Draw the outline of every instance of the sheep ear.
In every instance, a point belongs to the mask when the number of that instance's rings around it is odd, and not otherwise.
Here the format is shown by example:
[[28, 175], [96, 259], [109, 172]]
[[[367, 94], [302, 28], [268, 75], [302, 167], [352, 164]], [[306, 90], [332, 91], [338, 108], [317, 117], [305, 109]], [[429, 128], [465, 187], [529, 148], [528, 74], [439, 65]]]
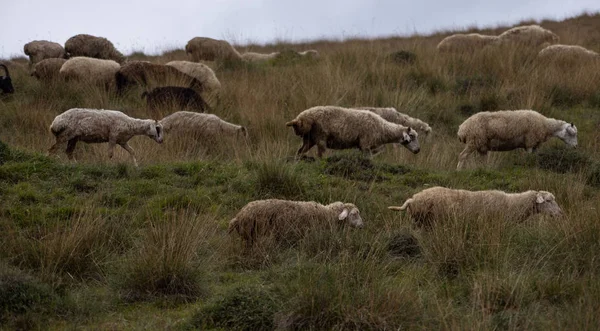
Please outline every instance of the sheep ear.
[[544, 202], [545, 200], [543, 196], [541, 195], [543, 194], [537, 193], [536, 199], [536, 203], [540, 204]]
[[404, 132], [403, 135], [403, 140], [406, 141], [410, 141], [410, 137], [408, 133], [406, 132]]
[[340, 213], [339, 218], [340, 221], [346, 219], [346, 216], [347, 218], [349, 212], [347, 208], [344, 208], [342, 212]]

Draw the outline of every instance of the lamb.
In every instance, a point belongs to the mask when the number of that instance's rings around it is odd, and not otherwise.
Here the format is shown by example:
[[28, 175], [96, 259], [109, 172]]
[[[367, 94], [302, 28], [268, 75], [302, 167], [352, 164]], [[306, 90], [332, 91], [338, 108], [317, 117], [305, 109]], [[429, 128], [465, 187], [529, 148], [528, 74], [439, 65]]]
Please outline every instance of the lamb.
[[158, 121], [149, 119], [138, 119], [130, 117], [119, 111], [78, 108], [72, 108], [55, 117], [50, 128], [56, 139], [55, 144], [49, 149], [48, 154], [54, 154], [61, 144], [67, 143], [66, 152], [69, 159], [73, 161], [73, 152], [78, 141], [82, 141], [88, 143], [98, 143], [109, 142], [108, 157], [112, 158], [115, 145], [118, 144], [129, 153], [132, 158], [134, 165], [138, 166], [133, 150], [127, 142], [134, 136], [139, 135], [145, 135], [153, 139], [158, 143], [163, 143], [163, 138], [162, 127]]
[[5, 73], [5, 76], [0, 76], [0, 90], [1, 90], [6, 94], [14, 93], [14, 88], [12, 84], [12, 79], [11, 79], [9, 71], [6, 65], [2, 64], [0, 64], [0, 68], [4, 69]]
[[528, 153], [533, 153], [541, 144], [553, 136], [558, 137], [571, 147], [577, 147], [577, 129], [574, 124], [559, 120], [546, 117], [533, 110], [505, 110], [490, 112], [479, 112], [465, 120], [458, 128], [458, 139], [467, 146], [460, 154], [457, 169], [461, 169], [466, 158], [472, 153], [476, 151], [482, 155], [486, 155], [488, 151], [508, 151], [520, 148], [526, 149]]
[[195, 37], [188, 41], [185, 48], [186, 52], [191, 58], [193, 62], [198, 62], [202, 60], [211, 61], [219, 60], [220, 61], [224, 60], [229, 61], [242, 61], [241, 56], [238, 51], [233, 48], [227, 41], [203, 37]]
[[143, 92], [141, 97], [146, 99], [147, 104], [149, 108], [156, 111], [162, 107], [166, 107], [174, 105], [182, 109], [189, 108], [202, 112], [203, 112], [210, 108], [197, 92], [190, 88], [170, 86], [158, 87], [149, 92]]
[[253, 201], [244, 206], [229, 223], [228, 233], [236, 232], [249, 248], [261, 237], [271, 236], [277, 241], [289, 240], [303, 235], [312, 228], [325, 229], [331, 231], [336, 229], [340, 226], [348, 225], [352, 227], [360, 228], [364, 226], [359, 210], [355, 205], [350, 203], [336, 202], [327, 205], [323, 205], [313, 201], [308, 202], [272, 199]]
[[530, 25], [526, 26], [521, 26], [512, 28], [504, 32], [498, 36], [496, 43], [501, 44], [510, 43], [536, 47], [542, 45], [555, 44], [559, 42], [559, 37], [551, 31], [543, 28], [538, 25]]
[[386, 120], [401, 125], [410, 127], [422, 132], [426, 135], [429, 135], [432, 131], [431, 127], [426, 123], [417, 118], [413, 118], [408, 115], [398, 112], [395, 108], [391, 107], [356, 107], [356, 109], [367, 110], [372, 112], [380, 116]]
[[493, 43], [497, 40], [498, 37], [494, 36], [478, 34], [479, 33], [473, 33], [469, 34], [455, 34], [447, 37], [442, 40], [437, 46], [437, 50], [440, 52], [470, 52], [483, 49], [484, 47]]
[[24, 45], [24, 53], [29, 56], [31, 66], [45, 59], [54, 58], [67, 58], [65, 50], [61, 45], [57, 43], [44, 40], [34, 40]]
[[246, 52], [241, 55], [242, 60], [248, 63], [261, 63], [275, 58], [281, 53], [277, 52], [273, 52], [268, 54], [262, 53], [250, 52]]
[[192, 77], [196, 78], [200, 82], [207, 92], [216, 92], [221, 89], [221, 84], [217, 78], [213, 70], [205, 64], [186, 61], [172, 61], [165, 64], [168, 66], [170, 66]]
[[166, 134], [170, 134], [177, 133], [186, 136], [192, 136], [203, 145], [208, 148], [216, 145], [220, 142], [224, 140], [242, 141], [248, 138], [248, 133], [246, 127], [227, 122], [212, 114], [205, 114], [186, 111], [179, 111], [163, 118], [160, 122]]
[[119, 71], [120, 67], [119, 63], [111, 60], [106, 60], [87, 57], [73, 57], [66, 61], [59, 70], [59, 76], [66, 80], [70, 80], [72, 79], [102, 84], [108, 87], [114, 84], [114, 80], [115, 74]]
[[204, 86], [201, 81], [171, 66], [141, 61], [132, 61], [123, 65], [114, 76], [116, 81], [118, 94], [123, 93], [126, 87], [136, 84], [147, 86], [151, 85], [156, 86], [180, 86], [192, 88], [201, 94], [204, 90]]
[[294, 127], [295, 134], [303, 138], [303, 144], [297, 152], [298, 157], [307, 152], [316, 144], [318, 148], [318, 156], [321, 157], [327, 148], [338, 149], [358, 148], [363, 152], [373, 155], [377, 154], [385, 143], [400, 143], [416, 155], [420, 150], [417, 132], [411, 128], [389, 122], [376, 114], [366, 110], [349, 109], [335, 106], [316, 106], [301, 112], [296, 118], [285, 125]]
[[67, 60], [59, 58], [48, 58], [50, 59], [45, 59], [35, 64], [31, 73], [31, 76], [43, 81], [50, 81], [58, 77], [60, 70], [63, 65]]
[[120, 53], [108, 39], [102, 37], [98, 37], [86, 34], [79, 34], [68, 39], [65, 44], [65, 50], [71, 57], [82, 56], [109, 60], [113, 60], [121, 64], [125, 62], [125, 58], [122, 53]]
[[547, 59], [568, 61], [579, 62], [590, 60], [600, 60], [600, 54], [596, 52], [592, 51], [580, 46], [574, 45], [570, 45], [554, 44], [556, 45], [551, 45], [544, 48], [538, 53], [538, 59]]
[[507, 193], [497, 190], [473, 191], [446, 188], [438, 186], [426, 189], [406, 200], [402, 206], [390, 206], [389, 209], [400, 211], [407, 210], [410, 217], [419, 225], [430, 226], [435, 220], [450, 216], [459, 217], [494, 217], [516, 221], [522, 221], [536, 214], [548, 214], [554, 216], [562, 215], [562, 211], [557, 203], [553, 194], [546, 191], [537, 191], [531, 190], [520, 193]]

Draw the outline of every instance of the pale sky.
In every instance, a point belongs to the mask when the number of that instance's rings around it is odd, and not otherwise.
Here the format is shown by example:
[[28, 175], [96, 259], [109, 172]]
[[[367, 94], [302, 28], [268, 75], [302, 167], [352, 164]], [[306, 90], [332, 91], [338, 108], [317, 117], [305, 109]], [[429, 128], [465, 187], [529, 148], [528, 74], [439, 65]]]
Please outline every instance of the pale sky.
[[524, 19], [560, 19], [578, 14], [585, 10], [593, 12], [600, 11], [600, 0], [508, 0], [500, 1], [466, 0], [443, 1], [423, 0], [418, 1], [390, 0], [214, 0], [207, 1], [176, 0], [6, 0], [2, 5], [2, 26], [0, 30], [0, 59], [23, 54], [23, 45], [32, 40], [45, 39], [63, 44], [71, 36], [82, 33], [105, 37], [112, 41], [119, 50], [126, 54], [136, 51], [155, 54], [167, 49], [183, 48], [188, 40], [196, 36], [224, 39], [237, 44], [266, 43], [281, 39], [292, 42], [328, 38], [374, 37], [396, 35], [426, 34], [440, 29], [459, 29], [475, 25], [483, 27], [515, 23]]

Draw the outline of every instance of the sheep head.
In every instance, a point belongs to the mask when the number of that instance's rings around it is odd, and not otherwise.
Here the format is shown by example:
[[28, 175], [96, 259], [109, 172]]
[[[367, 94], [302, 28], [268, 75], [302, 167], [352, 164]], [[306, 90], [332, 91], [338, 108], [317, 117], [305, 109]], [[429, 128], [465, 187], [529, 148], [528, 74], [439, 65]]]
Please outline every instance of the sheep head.
[[535, 208], [536, 212], [548, 214], [555, 217], [562, 214], [562, 210], [557, 203], [553, 194], [549, 192], [545, 191], [537, 191], [536, 193]]
[[346, 205], [345, 203], [341, 212], [338, 217], [338, 221], [343, 221], [347, 223], [353, 227], [362, 228], [364, 225], [363, 221], [361, 217], [358, 209], [355, 205], [347, 203]]
[[419, 153], [420, 149], [420, 146], [418, 140], [418, 133], [413, 129], [409, 127], [403, 132], [403, 134], [399, 142], [401, 144], [415, 154]]
[[576, 126], [572, 123], [564, 123], [560, 128], [555, 134], [556, 136], [565, 142], [568, 146], [573, 147], [577, 147], [577, 130]]
[[162, 124], [158, 121], [154, 120], [152, 124], [150, 125], [148, 130], [146, 133], [147, 136], [153, 139], [158, 143], [162, 143], [163, 141], [163, 132], [164, 132]]

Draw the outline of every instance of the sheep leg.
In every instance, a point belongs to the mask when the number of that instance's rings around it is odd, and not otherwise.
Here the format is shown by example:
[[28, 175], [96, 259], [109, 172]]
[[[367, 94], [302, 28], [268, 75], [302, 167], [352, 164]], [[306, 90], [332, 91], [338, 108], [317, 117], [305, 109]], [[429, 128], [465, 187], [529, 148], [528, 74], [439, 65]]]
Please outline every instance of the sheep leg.
[[116, 143], [114, 142], [109, 141], [108, 150], [108, 155], [109, 159], [113, 159], [112, 158], [114, 154], [114, 150]]
[[303, 142], [302, 146], [298, 149], [297, 154], [297, 156], [301, 156], [300, 155], [308, 152], [315, 144], [311, 139], [306, 136], [303, 137]]
[[317, 141], [317, 145], [318, 151], [317, 149], [317, 154], [319, 158], [323, 158], [322, 157], [326, 150], [326, 143], [323, 141], [319, 141], [318, 143]]
[[457, 166], [457, 170], [459, 170], [463, 168], [464, 162], [467, 157], [476, 150], [470, 146], [466, 146], [464, 150], [459, 154], [459, 160]]
[[56, 141], [49, 149], [47, 153], [48, 156], [52, 154], [55, 154], [57, 149], [64, 143], [68, 140], [67, 139], [61, 136], [60, 137], [56, 137]]
[[136, 158], [135, 158], [133, 149], [126, 143], [119, 145], [126, 150], [131, 156], [134, 163], [135, 167], [138, 167], [138, 164]]
[[74, 160], [73, 153], [77, 143], [77, 139], [70, 139], [67, 144], [66, 153], [68, 157], [69, 160]]

